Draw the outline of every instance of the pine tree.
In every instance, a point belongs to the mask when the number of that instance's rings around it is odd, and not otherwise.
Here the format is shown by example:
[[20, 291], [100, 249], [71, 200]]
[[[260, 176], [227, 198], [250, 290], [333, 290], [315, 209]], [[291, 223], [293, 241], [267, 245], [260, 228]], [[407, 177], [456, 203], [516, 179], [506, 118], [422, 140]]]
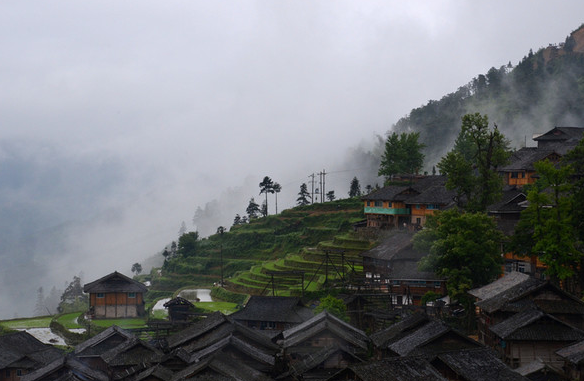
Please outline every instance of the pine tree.
[[349, 197], [357, 197], [361, 195], [361, 190], [359, 181], [356, 176], [352, 179], [350, 186], [349, 195]]
[[306, 183], [302, 183], [300, 187], [300, 190], [298, 194], [299, 196], [296, 201], [297, 201], [297, 205], [302, 206], [304, 206], [310, 204], [309, 197], [310, 197], [310, 193], [308, 192]]

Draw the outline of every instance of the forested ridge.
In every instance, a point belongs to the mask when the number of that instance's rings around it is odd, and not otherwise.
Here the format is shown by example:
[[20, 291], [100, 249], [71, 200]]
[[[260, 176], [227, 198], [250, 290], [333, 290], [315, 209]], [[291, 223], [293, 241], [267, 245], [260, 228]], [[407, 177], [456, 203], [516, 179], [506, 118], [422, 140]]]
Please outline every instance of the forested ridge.
[[497, 68], [493, 67], [485, 74], [481, 74], [474, 78], [470, 82], [438, 100], [431, 100], [423, 106], [416, 108], [393, 125], [392, 130], [398, 132], [420, 132], [420, 143], [425, 144], [426, 168], [432, 168], [446, 152], [450, 149], [459, 131], [462, 116], [469, 113], [479, 113], [488, 115], [490, 120], [512, 141], [513, 146], [518, 147], [529, 145], [533, 134], [544, 132], [555, 126], [584, 126], [584, 24], [568, 36], [564, 42], [557, 45], [552, 44], [535, 52], [531, 51], [514, 67], [510, 62]]

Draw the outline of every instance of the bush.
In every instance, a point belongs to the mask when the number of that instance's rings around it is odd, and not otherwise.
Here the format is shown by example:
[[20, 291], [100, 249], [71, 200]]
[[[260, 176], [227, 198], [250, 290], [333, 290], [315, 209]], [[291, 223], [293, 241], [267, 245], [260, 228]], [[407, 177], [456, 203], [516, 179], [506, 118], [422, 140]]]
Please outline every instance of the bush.
[[228, 291], [221, 287], [213, 287], [211, 291], [211, 296], [214, 298], [219, 299], [223, 301], [234, 303], [241, 305], [243, 305], [248, 297], [248, 295], [236, 293]]

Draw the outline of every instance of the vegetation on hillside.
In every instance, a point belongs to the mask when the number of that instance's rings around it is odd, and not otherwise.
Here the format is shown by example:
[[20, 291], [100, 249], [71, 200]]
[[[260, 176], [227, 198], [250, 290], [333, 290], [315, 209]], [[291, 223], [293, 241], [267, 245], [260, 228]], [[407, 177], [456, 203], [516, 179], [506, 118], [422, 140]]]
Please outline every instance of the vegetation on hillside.
[[[584, 53], [572, 50], [573, 42], [557, 46], [549, 46], [534, 53], [530, 51], [514, 68], [510, 63], [497, 68], [493, 67], [485, 74], [481, 74], [454, 92], [446, 95], [439, 100], [432, 100], [420, 107], [414, 109], [394, 125], [392, 131], [399, 132], [420, 132], [420, 142], [426, 145], [424, 152], [428, 160], [427, 165], [432, 166], [444, 155], [457, 136], [462, 116], [471, 113], [487, 114], [515, 144], [522, 143], [533, 134], [554, 126], [567, 126], [584, 125]], [[566, 40], [568, 42], [574, 38], [572, 33]]]

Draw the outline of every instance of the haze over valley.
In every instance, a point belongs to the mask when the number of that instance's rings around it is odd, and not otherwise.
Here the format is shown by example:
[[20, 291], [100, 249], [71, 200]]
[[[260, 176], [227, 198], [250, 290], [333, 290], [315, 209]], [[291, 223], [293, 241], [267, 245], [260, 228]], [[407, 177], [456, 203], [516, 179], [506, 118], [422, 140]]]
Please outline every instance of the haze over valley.
[[[309, 1], [177, 2], [163, 4], [143, 1], [86, 3], [60, 0], [54, 3], [5, 1], [0, 4], [0, 176], [0, 319], [31, 315], [37, 289], [63, 288], [77, 274], [89, 281], [115, 270], [129, 274], [132, 263], [145, 261], [176, 239], [182, 223], [206, 237], [220, 225], [230, 227], [236, 213], [243, 214], [251, 196], [260, 202], [258, 183], [267, 175], [283, 186], [278, 198], [278, 211], [294, 206], [300, 184], [309, 182], [309, 174], [326, 170], [326, 191], [334, 190], [337, 198], [346, 198], [351, 179], [357, 175], [362, 185], [383, 183], [377, 176], [380, 138], [413, 109], [453, 92], [492, 67], [517, 64], [532, 50], [563, 42], [583, 22], [584, 2], [566, 1], [556, 4], [544, 1], [490, 2], [481, 5], [471, 1], [358, 1], [313, 2]], [[546, 120], [544, 125], [513, 135], [514, 145], [519, 146], [523, 136], [543, 132], [564, 121]], [[198, 207], [208, 214], [195, 225], [192, 220]], [[429, 171], [437, 160], [430, 157], [425, 166]], [[274, 211], [273, 197], [268, 208]]]

